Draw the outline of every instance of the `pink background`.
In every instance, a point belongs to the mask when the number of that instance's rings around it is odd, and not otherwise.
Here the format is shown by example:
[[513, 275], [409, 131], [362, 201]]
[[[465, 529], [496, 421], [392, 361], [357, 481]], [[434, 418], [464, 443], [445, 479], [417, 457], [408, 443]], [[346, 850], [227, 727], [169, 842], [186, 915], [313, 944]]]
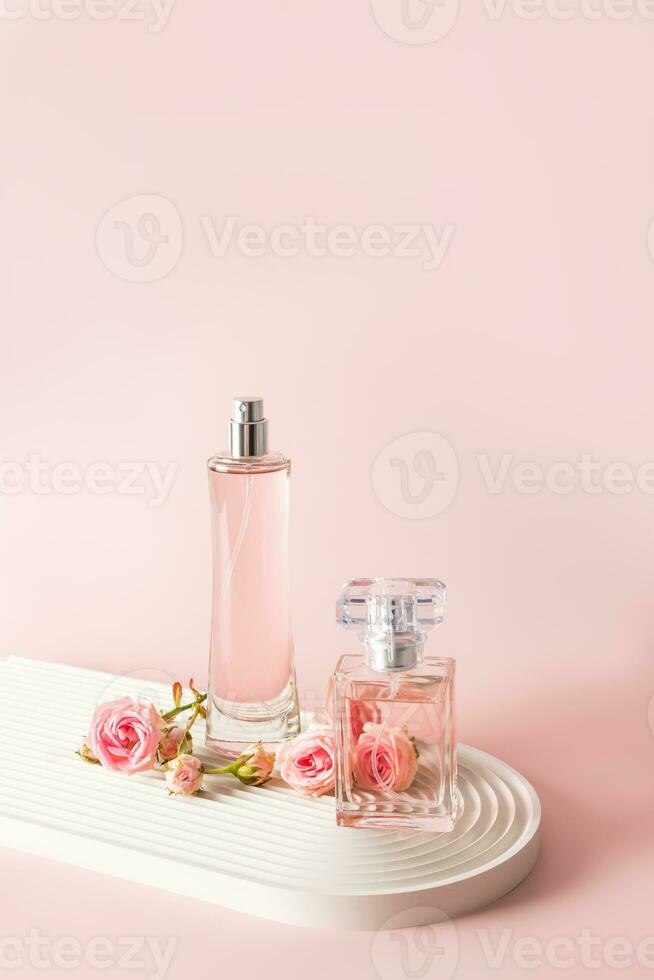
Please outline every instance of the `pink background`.
[[[163, 31], [150, 34], [142, 21], [0, 18], [2, 131], [2, 461], [98, 462], [155, 461], [179, 466], [170, 495], [160, 508], [126, 494], [0, 493], [0, 657], [14, 653], [105, 669], [205, 677], [209, 629], [210, 557], [205, 459], [223, 446], [231, 395], [264, 394], [274, 445], [293, 457], [293, 601], [299, 686], [310, 705], [349, 639], [332, 623], [339, 583], [353, 575], [436, 574], [449, 584], [450, 612], [431, 650], [458, 657], [460, 738], [505, 758], [534, 782], [544, 806], [543, 858], [529, 881], [493, 908], [458, 922], [460, 979], [487, 973], [476, 930], [549, 940], [590, 930], [604, 941], [620, 935], [636, 944], [651, 933], [653, 735], [647, 713], [652, 690], [652, 495], [641, 490], [523, 494], [508, 483], [497, 495], [487, 491], [477, 459], [574, 463], [583, 455], [636, 468], [652, 459], [653, 268], [647, 237], [654, 210], [652, 111], [654, 21], [643, 16], [525, 20], [510, 10], [494, 21], [479, 3], [463, 3], [453, 30], [435, 43], [404, 43], [384, 32], [366, 0], [315, 4], [292, 0], [263, 4], [178, 0]], [[374, 978], [370, 935], [328, 936], [274, 925], [3, 850], [2, 935], [23, 936], [33, 926], [50, 935], [180, 937], [169, 978], [241, 975]], [[200, 216], [265, 226], [300, 225], [308, 214], [327, 225], [451, 224], [454, 230], [441, 266], [428, 272], [417, 258], [210, 255]], [[175, 268], [152, 282], [129, 282], [103, 261], [102, 215], [134, 195], [162, 195], [181, 215], [184, 245]], [[388, 467], [377, 494], [371, 482], [372, 463], [387, 443], [411, 432], [439, 432], [455, 447], [459, 479], [444, 473], [454, 498], [447, 510], [416, 521], [388, 508], [400, 470]], [[406, 980], [399, 960], [382, 980]], [[523, 976], [508, 954], [502, 976]], [[589, 972], [578, 962], [567, 976]], [[652, 973], [636, 964], [628, 976]], [[617, 972], [605, 963], [594, 976]]]

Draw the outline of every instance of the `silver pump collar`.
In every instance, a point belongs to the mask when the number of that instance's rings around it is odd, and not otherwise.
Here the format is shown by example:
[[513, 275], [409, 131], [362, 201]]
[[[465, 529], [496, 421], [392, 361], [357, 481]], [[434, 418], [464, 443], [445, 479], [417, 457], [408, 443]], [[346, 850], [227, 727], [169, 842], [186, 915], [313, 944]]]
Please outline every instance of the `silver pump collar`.
[[266, 456], [268, 449], [268, 422], [263, 413], [263, 399], [258, 396], [243, 396], [232, 399], [232, 415], [229, 427], [229, 446], [230, 456], [238, 458]]
[[374, 671], [404, 671], [414, 668], [422, 659], [425, 638], [425, 634], [415, 633], [364, 633], [362, 637], [366, 652], [367, 663]]

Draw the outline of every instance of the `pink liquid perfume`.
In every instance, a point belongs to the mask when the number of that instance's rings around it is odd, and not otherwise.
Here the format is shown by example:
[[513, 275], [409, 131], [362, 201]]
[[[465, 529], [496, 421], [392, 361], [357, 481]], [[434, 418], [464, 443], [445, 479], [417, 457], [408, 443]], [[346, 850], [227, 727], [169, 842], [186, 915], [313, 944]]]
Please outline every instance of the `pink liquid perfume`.
[[335, 731], [337, 748], [337, 823], [342, 826], [406, 828], [446, 832], [452, 830], [461, 810], [461, 799], [456, 786], [455, 699], [455, 660], [423, 655], [427, 631], [441, 624], [446, 603], [446, 587], [436, 579], [357, 579], [347, 584], [337, 604], [337, 621], [345, 627], [360, 630], [364, 653], [341, 656], [336, 669], [333, 686]]
[[242, 397], [233, 400], [229, 452], [214, 456], [208, 462], [212, 524], [213, 584], [207, 727], [207, 746], [221, 755], [236, 756], [246, 745], [259, 740], [270, 746], [297, 735], [300, 726], [295, 677], [289, 599], [288, 535], [290, 460], [279, 453], [267, 452], [267, 425], [260, 397]]

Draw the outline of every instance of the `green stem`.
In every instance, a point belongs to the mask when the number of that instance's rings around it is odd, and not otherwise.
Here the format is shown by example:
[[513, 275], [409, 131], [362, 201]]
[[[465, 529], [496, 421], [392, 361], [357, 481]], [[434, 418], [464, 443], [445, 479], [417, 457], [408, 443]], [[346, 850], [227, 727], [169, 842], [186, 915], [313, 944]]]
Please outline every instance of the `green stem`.
[[195, 700], [184, 705], [181, 705], [170, 710], [162, 715], [164, 721], [168, 721], [174, 719], [178, 714], [200, 705], [206, 700], [207, 694], [203, 695], [199, 695]]
[[178, 755], [186, 753], [189, 749], [189, 739], [190, 731], [199, 713], [200, 706], [196, 705], [186, 725], [183, 736], [180, 742], [178, 753]]
[[235, 774], [242, 762], [238, 761], [222, 768], [207, 768], [203, 767], [203, 772], [206, 774]]

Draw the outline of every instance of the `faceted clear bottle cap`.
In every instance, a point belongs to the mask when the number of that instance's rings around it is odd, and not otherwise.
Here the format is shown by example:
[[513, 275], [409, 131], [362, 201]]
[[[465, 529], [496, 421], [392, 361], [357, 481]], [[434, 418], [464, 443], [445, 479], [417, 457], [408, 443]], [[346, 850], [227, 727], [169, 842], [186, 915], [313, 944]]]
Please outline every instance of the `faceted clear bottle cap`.
[[344, 586], [336, 606], [336, 619], [344, 628], [359, 628], [369, 653], [371, 666], [379, 670], [404, 670], [414, 666], [420, 657], [427, 631], [442, 623], [446, 604], [446, 586], [438, 579], [353, 579]]

